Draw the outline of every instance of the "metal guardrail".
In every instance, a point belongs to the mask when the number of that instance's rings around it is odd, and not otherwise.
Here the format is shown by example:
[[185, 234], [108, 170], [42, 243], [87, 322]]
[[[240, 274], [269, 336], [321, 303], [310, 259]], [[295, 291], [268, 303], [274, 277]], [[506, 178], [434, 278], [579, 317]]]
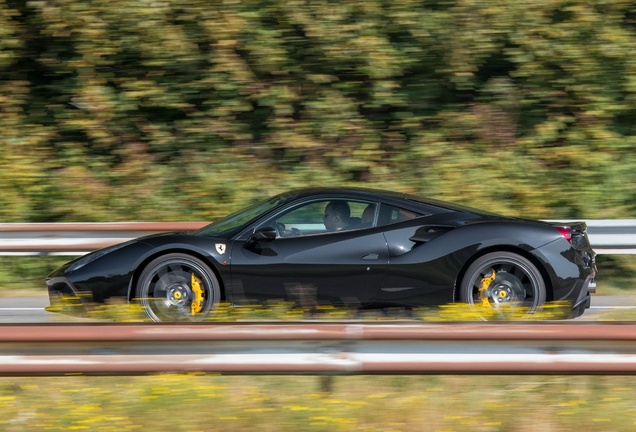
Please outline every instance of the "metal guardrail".
[[[190, 223], [56, 223], [52, 224], [36, 223], [0, 224], [0, 255], [81, 255], [91, 251], [142, 236], [160, 232], [195, 230], [205, 226], [207, 222], [192, 222]], [[636, 254], [636, 219], [624, 219], [620, 220], [584, 220], [588, 226], [588, 235], [593, 248], [599, 254]], [[568, 224], [569, 220], [552, 221], [548, 222]]]
[[207, 325], [110, 325], [0, 326], [0, 376], [21, 375], [104, 374], [114, 375], [165, 372], [185, 372], [243, 374], [461, 374], [485, 375], [524, 374], [636, 374], [636, 324], [518, 324], [504, 323], [472, 324], [275, 324], [233, 323]]
[[0, 224], [0, 255], [82, 255], [91, 251], [139, 237], [162, 232], [195, 230], [205, 226], [208, 222], [192, 222], [188, 223], [27, 223], [12, 223]]

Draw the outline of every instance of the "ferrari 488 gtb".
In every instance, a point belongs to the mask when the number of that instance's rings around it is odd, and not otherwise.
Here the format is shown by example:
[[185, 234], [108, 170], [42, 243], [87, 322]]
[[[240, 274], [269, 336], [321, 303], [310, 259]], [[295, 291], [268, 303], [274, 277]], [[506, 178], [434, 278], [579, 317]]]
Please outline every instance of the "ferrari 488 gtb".
[[595, 288], [595, 255], [589, 243], [584, 222], [560, 225], [503, 216], [426, 198], [399, 193], [350, 188], [313, 188], [287, 192], [255, 204], [193, 232], [174, 232], [144, 237], [94, 252], [67, 263], [48, 276], [47, 283], [52, 305], [67, 296], [78, 299], [84, 307], [116, 297], [140, 302], [149, 317], [156, 321], [199, 321], [213, 314], [218, 303], [228, 303], [236, 307], [280, 300], [293, 302], [305, 308], [327, 305], [345, 305], [356, 308], [417, 307], [463, 302], [475, 308], [513, 306], [530, 314], [546, 302], [561, 301], [571, 306], [570, 318], [580, 315], [590, 303], [590, 294]]

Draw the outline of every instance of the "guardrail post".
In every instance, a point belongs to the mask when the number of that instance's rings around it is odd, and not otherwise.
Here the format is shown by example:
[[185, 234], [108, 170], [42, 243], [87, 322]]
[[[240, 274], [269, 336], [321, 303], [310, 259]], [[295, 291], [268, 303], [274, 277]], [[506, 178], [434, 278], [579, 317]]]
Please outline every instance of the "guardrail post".
[[319, 377], [320, 385], [320, 391], [323, 393], [328, 394], [328, 395], [332, 393], [333, 389], [333, 376], [331, 375], [322, 375]]

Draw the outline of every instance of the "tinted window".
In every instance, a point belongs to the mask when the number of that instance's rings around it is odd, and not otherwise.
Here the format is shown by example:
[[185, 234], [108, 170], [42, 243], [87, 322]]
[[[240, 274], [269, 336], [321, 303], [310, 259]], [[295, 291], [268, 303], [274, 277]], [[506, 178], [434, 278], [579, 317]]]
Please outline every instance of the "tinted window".
[[371, 202], [340, 199], [325, 199], [301, 204], [278, 214], [259, 225], [259, 227], [271, 226], [277, 228], [279, 237], [319, 234], [372, 227], [375, 219], [377, 204]]
[[380, 210], [378, 221], [378, 226], [382, 226], [391, 224], [401, 222], [412, 219], [422, 216], [420, 213], [405, 209], [385, 204], [382, 204]]

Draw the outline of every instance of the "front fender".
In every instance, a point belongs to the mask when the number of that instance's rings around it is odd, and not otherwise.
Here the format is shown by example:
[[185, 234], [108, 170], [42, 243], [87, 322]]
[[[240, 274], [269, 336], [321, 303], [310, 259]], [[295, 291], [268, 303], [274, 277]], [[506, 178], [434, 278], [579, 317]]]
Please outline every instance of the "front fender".
[[107, 254], [74, 271], [68, 271], [69, 267], [75, 260], [65, 265], [49, 276], [53, 276], [60, 271], [73, 285], [78, 295], [85, 296], [92, 302], [102, 302], [111, 297], [122, 297], [126, 295], [130, 281], [141, 257], [150, 251], [151, 247], [141, 242], [132, 242], [124, 247]]
[[[138, 278], [145, 267], [148, 263], [159, 256], [171, 253], [181, 253], [190, 254], [197, 257], [207, 264], [215, 274], [221, 286], [222, 292], [226, 299], [231, 301], [230, 278], [230, 253], [232, 241], [226, 240], [180, 234], [163, 234], [144, 238], [140, 240], [152, 248], [138, 260], [135, 273], [130, 281], [127, 293], [129, 300], [133, 297], [135, 287]], [[222, 244], [226, 247], [216, 247]]]

